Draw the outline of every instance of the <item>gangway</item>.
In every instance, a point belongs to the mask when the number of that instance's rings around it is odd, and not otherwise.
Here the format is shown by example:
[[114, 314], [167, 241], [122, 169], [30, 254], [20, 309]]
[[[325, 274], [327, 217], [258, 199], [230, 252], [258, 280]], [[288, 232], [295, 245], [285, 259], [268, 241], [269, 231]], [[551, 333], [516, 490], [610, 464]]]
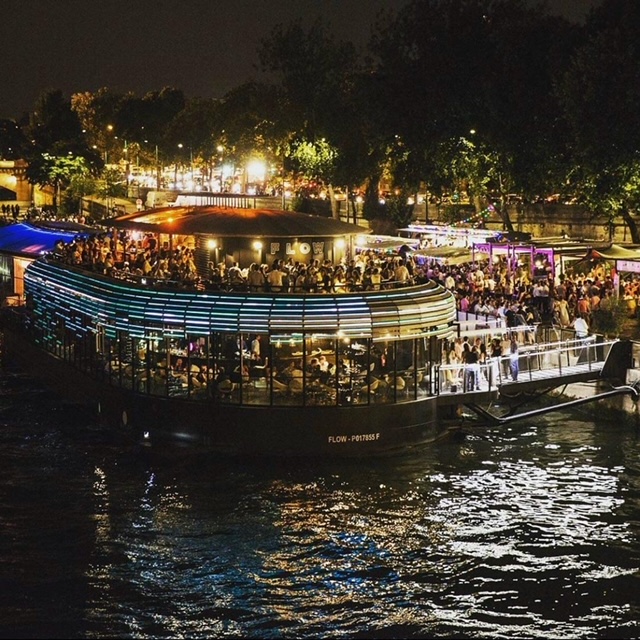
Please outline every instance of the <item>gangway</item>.
[[[560, 386], [574, 382], [594, 380], [603, 377], [624, 380], [627, 370], [632, 367], [631, 342], [617, 339], [605, 341], [599, 336], [591, 336], [585, 340], [575, 339], [570, 340], [526, 345], [521, 346], [518, 353], [519, 369], [517, 380], [510, 378], [509, 355], [491, 359], [485, 364], [480, 365], [480, 392], [496, 392], [507, 395], [512, 391], [525, 391]], [[469, 388], [469, 380], [468, 371], [462, 363], [444, 364], [437, 367], [438, 395], [454, 395], [474, 393], [474, 389]]]
[[[636, 398], [640, 395], [638, 383], [626, 384], [628, 370], [634, 366], [632, 341], [624, 340], [603, 340], [601, 336], [591, 336], [586, 340], [575, 340], [533, 344], [521, 349], [519, 353], [519, 374], [516, 381], [508, 377], [508, 356], [495, 359], [480, 368], [483, 382], [479, 391], [467, 389], [464, 369], [462, 369], [462, 389], [458, 394], [457, 385], [443, 385], [442, 395], [450, 395], [452, 400], [467, 407], [486, 420], [495, 424], [502, 424], [523, 418], [571, 407], [607, 397], [623, 394], [632, 394]], [[547, 407], [505, 416], [496, 416], [479, 405], [480, 400], [509, 400], [527, 393], [537, 392], [542, 393], [577, 382], [600, 381], [609, 381], [613, 386], [610, 390]], [[452, 365], [441, 365], [439, 379], [446, 380], [451, 378]]]
[[601, 393], [560, 403], [552, 406], [548, 406], [516, 414], [510, 413], [504, 416], [496, 416], [475, 403], [467, 403], [466, 406], [492, 424], [504, 424], [525, 418], [530, 418], [547, 413], [572, 407], [617, 395], [628, 394], [632, 395], [637, 399], [640, 395], [638, 388], [638, 383], [631, 385], [622, 385]]

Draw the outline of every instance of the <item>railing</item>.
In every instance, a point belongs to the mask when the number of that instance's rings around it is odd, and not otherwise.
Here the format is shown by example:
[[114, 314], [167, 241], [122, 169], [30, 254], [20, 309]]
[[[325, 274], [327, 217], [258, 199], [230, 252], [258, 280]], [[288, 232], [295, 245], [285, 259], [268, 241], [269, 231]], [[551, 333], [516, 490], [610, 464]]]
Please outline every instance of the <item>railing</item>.
[[595, 335], [584, 339], [576, 339], [559, 342], [543, 343], [521, 347], [518, 353], [518, 368], [517, 381], [511, 375], [511, 355], [490, 359], [487, 363], [467, 366], [463, 363], [443, 364], [438, 366], [436, 378], [439, 394], [479, 391], [494, 391], [504, 384], [554, 378], [574, 373], [599, 372], [602, 368], [612, 346], [617, 340], [598, 342]]
[[428, 280], [422, 281], [413, 277], [406, 281], [400, 281], [392, 279], [383, 281], [379, 284], [373, 284], [366, 279], [358, 282], [353, 282], [348, 280], [325, 283], [317, 282], [313, 284], [297, 285], [289, 280], [288, 284], [278, 287], [267, 283], [257, 286], [250, 285], [247, 281], [230, 282], [227, 280], [216, 282], [200, 277], [193, 280], [183, 279], [174, 279], [170, 277], [155, 277], [151, 275], [141, 275], [119, 267], [111, 268], [107, 274], [104, 269], [97, 269], [88, 264], [70, 262], [65, 255], [56, 252], [52, 252], [45, 256], [47, 260], [67, 265], [76, 269], [150, 288], [229, 292], [288, 293], [304, 294], [313, 293], [331, 293], [335, 294], [376, 291], [398, 289], [426, 284]]

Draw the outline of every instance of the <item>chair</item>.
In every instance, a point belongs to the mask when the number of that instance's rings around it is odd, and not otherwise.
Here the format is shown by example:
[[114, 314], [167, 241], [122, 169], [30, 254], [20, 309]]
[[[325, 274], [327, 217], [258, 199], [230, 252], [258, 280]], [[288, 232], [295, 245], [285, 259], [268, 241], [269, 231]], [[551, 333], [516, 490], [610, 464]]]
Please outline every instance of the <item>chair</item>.
[[380, 386], [380, 380], [376, 378], [372, 378], [368, 385], [364, 385], [358, 389], [358, 394], [360, 399], [366, 398], [370, 394], [375, 397], [376, 392]]
[[302, 378], [298, 377], [294, 377], [289, 381], [288, 389], [291, 394], [296, 395], [302, 394], [303, 388], [303, 383]]
[[288, 390], [288, 385], [283, 383], [278, 380], [274, 378], [272, 381], [272, 388], [274, 393], [285, 394]]
[[235, 390], [236, 386], [230, 379], [223, 379], [218, 385], [218, 389], [222, 395], [229, 395]]
[[418, 388], [422, 382], [424, 377], [422, 371], [418, 371], [415, 377], [415, 382], [414, 379], [413, 371], [409, 371], [409, 376], [406, 381], [407, 385], [407, 390], [413, 393], [417, 386]]
[[389, 383], [391, 387], [395, 387], [397, 391], [404, 391], [406, 387], [406, 382], [402, 376], [397, 375], [395, 376], [390, 376]]

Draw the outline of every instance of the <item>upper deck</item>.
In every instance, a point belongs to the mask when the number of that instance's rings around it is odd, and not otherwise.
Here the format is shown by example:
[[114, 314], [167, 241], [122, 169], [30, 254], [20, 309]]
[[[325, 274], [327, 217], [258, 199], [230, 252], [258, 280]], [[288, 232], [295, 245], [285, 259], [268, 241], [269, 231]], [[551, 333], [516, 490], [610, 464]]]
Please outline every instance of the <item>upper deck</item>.
[[369, 338], [374, 341], [412, 338], [451, 337], [456, 316], [455, 298], [451, 293], [433, 281], [423, 284], [382, 290], [338, 293], [310, 293], [222, 291], [175, 288], [163, 282], [150, 283], [144, 278], [125, 280], [104, 275], [45, 258], [31, 264], [24, 275], [27, 291], [37, 300], [40, 308], [58, 309], [66, 315], [74, 312], [94, 318], [111, 334], [121, 329], [133, 336], [145, 336], [151, 326], [176, 334], [201, 333], [205, 331], [238, 332], [265, 332], [271, 335], [302, 334], [328, 335], [344, 338]]

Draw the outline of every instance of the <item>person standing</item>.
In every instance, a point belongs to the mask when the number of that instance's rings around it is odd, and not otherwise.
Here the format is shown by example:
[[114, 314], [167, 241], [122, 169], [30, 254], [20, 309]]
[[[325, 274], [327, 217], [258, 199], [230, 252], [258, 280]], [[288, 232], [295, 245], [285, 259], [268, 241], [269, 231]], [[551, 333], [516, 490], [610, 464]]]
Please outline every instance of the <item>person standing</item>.
[[574, 320], [573, 325], [575, 331], [575, 335], [576, 339], [582, 341], [587, 338], [589, 331], [589, 327], [587, 322], [583, 314], [579, 313]]
[[267, 274], [267, 281], [270, 290], [274, 292], [278, 292], [282, 291], [284, 282], [284, 271], [281, 270], [280, 265], [280, 261], [276, 259], [273, 264], [271, 270]]
[[491, 342], [490, 349], [490, 367], [488, 368], [489, 376], [489, 386], [490, 390], [493, 386], [497, 385], [500, 379], [500, 363], [502, 355], [502, 345], [500, 337], [494, 337]]
[[261, 354], [261, 347], [260, 336], [256, 334], [251, 342], [250, 352], [251, 354], [251, 360], [260, 364], [262, 359]]
[[398, 262], [394, 272], [394, 278], [397, 285], [403, 286], [409, 284], [410, 278], [410, 274], [408, 269], [403, 259], [398, 259]]
[[463, 354], [464, 369], [465, 373], [464, 390], [466, 392], [475, 390], [479, 390], [479, 379], [478, 375], [479, 371], [479, 366], [478, 362], [479, 354], [476, 346], [470, 347], [468, 343], [465, 343]]
[[519, 363], [518, 344], [515, 338], [511, 338], [509, 359], [510, 371], [511, 377], [513, 381], [517, 381], [518, 376], [519, 372]]
[[266, 280], [264, 273], [260, 269], [258, 263], [252, 263], [249, 270], [247, 278], [250, 289], [253, 292], [260, 291], [264, 290], [264, 287]]
[[557, 299], [555, 303], [556, 308], [559, 321], [561, 328], [565, 328], [569, 327], [570, 323], [569, 307], [566, 299], [563, 297]]

